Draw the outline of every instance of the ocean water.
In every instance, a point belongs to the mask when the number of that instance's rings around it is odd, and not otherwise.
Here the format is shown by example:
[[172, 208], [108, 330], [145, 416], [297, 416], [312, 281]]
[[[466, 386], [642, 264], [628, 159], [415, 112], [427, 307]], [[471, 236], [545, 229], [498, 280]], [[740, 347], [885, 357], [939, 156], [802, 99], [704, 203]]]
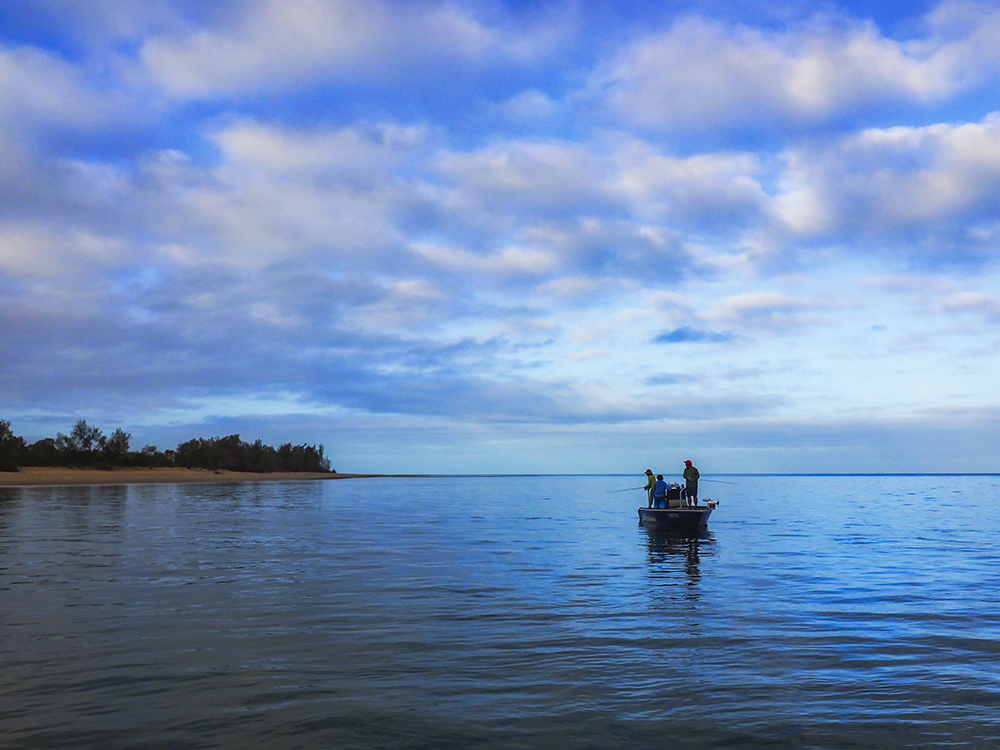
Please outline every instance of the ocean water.
[[614, 492], [643, 482], [636, 477], [606, 476], [383, 479], [219, 485], [147, 485], [62, 488], [0, 488], [0, 748], [22, 749], [338, 748], [1000, 748], [1000, 476], [727, 476], [702, 484], [702, 495], [720, 500], [706, 533], [683, 537], [648, 531], [636, 522], [642, 491]]

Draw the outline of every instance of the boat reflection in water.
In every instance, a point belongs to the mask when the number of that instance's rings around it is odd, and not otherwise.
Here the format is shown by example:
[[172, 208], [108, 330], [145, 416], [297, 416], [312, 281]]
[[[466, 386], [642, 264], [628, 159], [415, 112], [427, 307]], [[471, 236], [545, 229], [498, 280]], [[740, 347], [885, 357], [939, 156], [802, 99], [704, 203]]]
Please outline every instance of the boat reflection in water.
[[712, 556], [715, 552], [715, 538], [711, 532], [703, 528], [691, 531], [663, 531], [646, 527], [648, 558], [654, 578], [685, 585], [687, 593], [683, 597], [690, 599], [698, 599], [700, 595], [698, 588], [701, 578], [701, 564], [703, 556]]

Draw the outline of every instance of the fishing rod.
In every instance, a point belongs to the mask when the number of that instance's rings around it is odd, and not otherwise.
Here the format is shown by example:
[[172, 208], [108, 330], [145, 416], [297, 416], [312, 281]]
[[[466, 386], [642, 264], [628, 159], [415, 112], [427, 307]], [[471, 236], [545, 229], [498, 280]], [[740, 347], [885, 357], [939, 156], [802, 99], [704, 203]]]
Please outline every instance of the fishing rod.
[[[720, 483], [729, 485], [738, 486], [738, 483], [731, 482], [720, 480], [702, 478], [698, 481], [703, 482], [709, 482]], [[626, 488], [608, 491], [608, 494], [637, 490], [638, 489], [646, 489], [646, 487], [634, 487], [630, 488]]]

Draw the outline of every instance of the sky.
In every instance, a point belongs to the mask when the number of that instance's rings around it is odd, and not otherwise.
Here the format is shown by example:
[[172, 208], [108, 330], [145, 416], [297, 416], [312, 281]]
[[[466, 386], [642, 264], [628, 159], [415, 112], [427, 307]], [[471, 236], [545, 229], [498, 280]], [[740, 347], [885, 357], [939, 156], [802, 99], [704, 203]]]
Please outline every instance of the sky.
[[754, 472], [998, 472], [1000, 459], [1000, 2], [702, 2], [290, 0], [19, 1], [0, 5], [0, 417], [29, 441], [69, 431], [77, 420], [132, 433], [133, 448], [234, 433], [269, 443], [321, 443], [340, 472], [525, 473], [679, 473], [690, 458], [705, 475]]

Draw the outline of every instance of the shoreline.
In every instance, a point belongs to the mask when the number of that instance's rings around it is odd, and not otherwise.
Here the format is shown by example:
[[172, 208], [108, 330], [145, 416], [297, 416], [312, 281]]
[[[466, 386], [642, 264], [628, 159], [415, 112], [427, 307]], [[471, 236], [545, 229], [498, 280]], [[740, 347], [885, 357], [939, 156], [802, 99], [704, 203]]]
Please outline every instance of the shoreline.
[[84, 468], [48, 467], [22, 467], [18, 472], [0, 472], [0, 487], [114, 485], [137, 484], [212, 483], [291, 481], [307, 481], [383, 477], [392, 475], [298, 472], [271, 472], [265, 473], [243, 472], [203, 469], [187, 469], [179, 467], [155, 468], [117, 468], [108, 470]]

